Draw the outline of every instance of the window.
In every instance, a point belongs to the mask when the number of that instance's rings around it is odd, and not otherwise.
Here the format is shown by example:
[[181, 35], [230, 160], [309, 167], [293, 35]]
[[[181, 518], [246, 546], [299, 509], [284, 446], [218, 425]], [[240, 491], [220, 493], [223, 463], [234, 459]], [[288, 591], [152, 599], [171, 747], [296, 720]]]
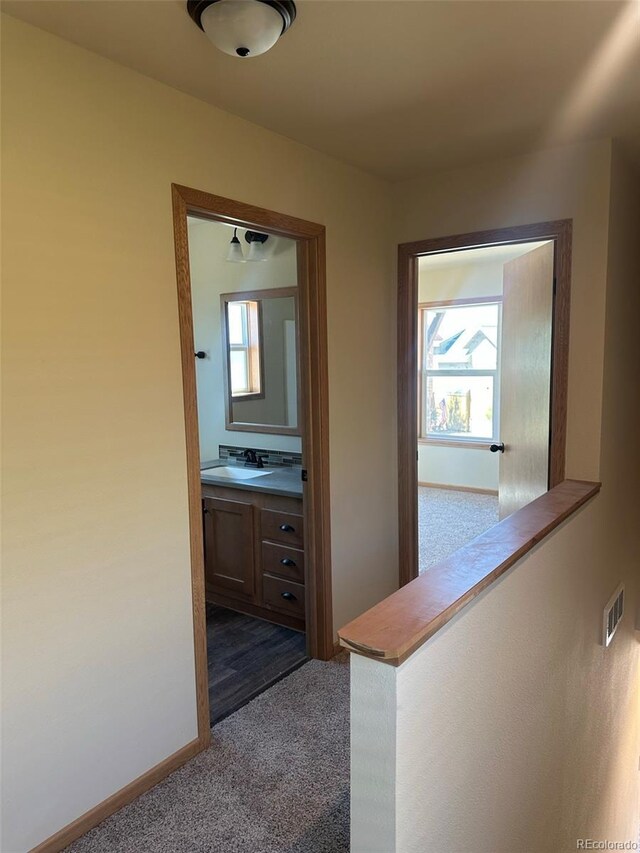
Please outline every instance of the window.
[[500, 300], [493, 302], [471, 300], [463, 304], [431, 304], [419, 306], [420, 327], [419, 416], [419, 436], [428, 440], [483, 442], [496, 440], [498, 435], [499, 400], [500, 328]]
[[227, 307], [230, 391], [232, 399], [256, 399], [264, 396], [262, 373], [262, 345], [260, 331], [260, 303], [256, 301], [229, 301]]

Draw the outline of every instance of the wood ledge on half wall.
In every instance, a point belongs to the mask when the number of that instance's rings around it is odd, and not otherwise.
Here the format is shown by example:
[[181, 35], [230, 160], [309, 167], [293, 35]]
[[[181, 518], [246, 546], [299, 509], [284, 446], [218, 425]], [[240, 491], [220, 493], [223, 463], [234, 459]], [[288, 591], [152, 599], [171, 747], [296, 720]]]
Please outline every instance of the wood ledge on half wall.
[[596, 482], [566, 480], [495, 525], [338, 631], [341, 646], [350, 651], [395, 666], [400, 664], [465, 606], [589, 500], [599, 492], [601, 484]]

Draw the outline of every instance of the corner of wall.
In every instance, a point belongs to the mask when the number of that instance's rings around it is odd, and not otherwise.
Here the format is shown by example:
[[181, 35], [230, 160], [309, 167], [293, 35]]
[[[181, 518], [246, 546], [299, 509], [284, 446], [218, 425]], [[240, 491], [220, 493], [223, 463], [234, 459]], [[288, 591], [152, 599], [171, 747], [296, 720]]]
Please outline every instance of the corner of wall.
[[351, 853], [393, 853], [396, 849], [396, 802], [397, 668], [355, 654], [351, 655]]

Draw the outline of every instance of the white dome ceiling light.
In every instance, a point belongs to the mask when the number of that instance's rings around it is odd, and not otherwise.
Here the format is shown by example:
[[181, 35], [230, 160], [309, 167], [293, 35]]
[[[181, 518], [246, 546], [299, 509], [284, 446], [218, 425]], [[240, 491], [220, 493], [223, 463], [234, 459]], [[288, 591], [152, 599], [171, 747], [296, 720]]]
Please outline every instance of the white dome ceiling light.
[[202, 29], [215, 46], [228, 55], [249, 58], [262, 54], [269, 50], [292, 24], [296, 16], [296, 8], [293, 0], [188, 0], [187, 5], [188, 13], [200, 29]]

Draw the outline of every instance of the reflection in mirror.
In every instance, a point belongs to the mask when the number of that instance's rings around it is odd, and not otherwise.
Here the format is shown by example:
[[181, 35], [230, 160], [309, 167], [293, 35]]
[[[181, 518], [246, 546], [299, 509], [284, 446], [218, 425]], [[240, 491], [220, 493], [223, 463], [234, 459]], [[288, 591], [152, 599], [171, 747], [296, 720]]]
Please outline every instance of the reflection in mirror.
[[233, 401], [250, 400], [264, 398], [262, 370], [263, 360], [263, 351], [260, 319], [261, 315], [260, 307], [261, 303], [255, 300], [228, 302], [227, 308], [230, 394]]
[[297, 303], [297, 288], [282, 288], [268, 290], [228, 293], [221, 296], [223, 363], [225, 367], [225, 382], [226, 428], [230, 430], [299, 434], [298, 402]]

